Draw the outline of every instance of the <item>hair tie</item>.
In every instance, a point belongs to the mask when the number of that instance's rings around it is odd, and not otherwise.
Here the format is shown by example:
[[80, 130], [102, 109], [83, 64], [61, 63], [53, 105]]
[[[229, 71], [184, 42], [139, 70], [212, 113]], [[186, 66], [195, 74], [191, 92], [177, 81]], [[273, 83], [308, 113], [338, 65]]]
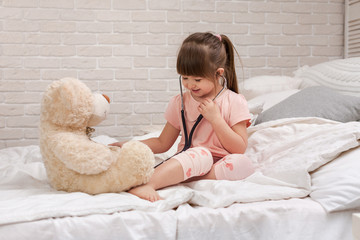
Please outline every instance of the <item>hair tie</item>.
[[221, 41], [222, 41], [221, 35], [219, 34], [214, 35]]

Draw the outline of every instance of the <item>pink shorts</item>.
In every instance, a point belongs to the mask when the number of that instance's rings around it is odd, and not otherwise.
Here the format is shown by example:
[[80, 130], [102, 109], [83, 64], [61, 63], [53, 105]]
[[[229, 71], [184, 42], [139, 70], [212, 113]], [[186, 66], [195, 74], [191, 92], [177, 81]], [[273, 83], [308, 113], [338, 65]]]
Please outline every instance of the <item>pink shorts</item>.
[[245, 178], [249, 176], [254, 173], [255, 169], [250, 159], [248, 159], [245, 155], [241, 154], [231, 154], [226, 156], [218, 161], [214, 164], [213, 158], [209, 150], [203, 147], [193, 147], [172, 157], [179, 161], [182, 166], [184, 173], [184, 180], [196, 176], [201, 176], [209, 172], [213, 168], [214, 168], [216, 179], [221, 180], [240, 180]]

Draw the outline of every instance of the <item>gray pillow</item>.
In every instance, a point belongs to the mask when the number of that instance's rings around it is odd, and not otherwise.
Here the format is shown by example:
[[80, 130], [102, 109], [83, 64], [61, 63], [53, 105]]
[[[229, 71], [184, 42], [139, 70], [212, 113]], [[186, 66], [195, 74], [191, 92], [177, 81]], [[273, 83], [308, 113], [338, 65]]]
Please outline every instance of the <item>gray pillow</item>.
[[360, 120], [360, 97], [343, 95], [329, 88], [321, 86], [315, 86], [306, 88], [295, 94], [289, 97], [265, 111], [259, 114], [254, 125], [264, 122], [283, 118], [304, 117], [317, 117], [324, 118], [341, 122], [358, 121]]

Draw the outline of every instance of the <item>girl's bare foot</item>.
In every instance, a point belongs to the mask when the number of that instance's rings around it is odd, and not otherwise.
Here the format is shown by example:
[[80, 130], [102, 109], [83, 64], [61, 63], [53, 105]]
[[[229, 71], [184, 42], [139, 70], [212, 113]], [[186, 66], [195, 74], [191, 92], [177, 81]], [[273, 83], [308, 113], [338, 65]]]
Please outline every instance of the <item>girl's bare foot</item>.
[[161, 199], [159, 195], [154, 188], [147, 184], [143, 185], [130, 189], [128, 192], [141, 198], [149, 201], [153, 202], [157, 201]]
[[165, 187], [173, 185], [183, 181], [184, 179], [184, 175], [182, 166], [178, 160], [172, 158], [164, 163], [157, 167], [149, 182], [143, 185], [138, 186], [131, 189], [128, 192], [137, 196], [143, 199], [153, 202], [157, 201], [161, 199], [159, 195], [156, 191], [156, 189], [161, 189]]

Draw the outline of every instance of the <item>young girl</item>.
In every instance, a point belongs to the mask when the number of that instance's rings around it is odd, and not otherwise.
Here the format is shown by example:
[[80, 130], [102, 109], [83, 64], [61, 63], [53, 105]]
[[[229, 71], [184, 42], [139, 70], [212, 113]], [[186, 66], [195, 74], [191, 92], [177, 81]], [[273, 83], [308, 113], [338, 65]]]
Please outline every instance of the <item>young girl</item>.
[[[201, 113], [203, 118], [196, 127], [193, 134], [190, 148], [181, 152], [185, 144], [185, 137], [181, 115], [181, 95], [177, 95], [170, 100], [165, 115], [167, 122], [159, 137], [141, 141], [150, 147], [154, 153], [166, 152], [174, 143], [182, 131], [182, 137], [177, 149], [179, 153], [155, 168], [154, 174], [148, 183], [128, 190], [129, 192], [139, 197], [153, 202], [161, 199], [155, 190], [186, 181], [205, 179], [238, 180], [246, 178], [254, 172], [254, 168], [250, 160], [244, 155], [247, 145], [247, 128], [250, 124], [250, 116], [246, 101], [242, 95], [238, 94], [238, 87], [234, 59], [234, 46], [226, 35], [216, 35], [208, 33], [194, 33], [185, 39], [180, 49], [177, 60], [177, 71], [180, 75], [183, 87], [187, 90], [183, 96], [187, 136]], [[123, 143], [115, 143], [114, 146], [122, 146]]]

